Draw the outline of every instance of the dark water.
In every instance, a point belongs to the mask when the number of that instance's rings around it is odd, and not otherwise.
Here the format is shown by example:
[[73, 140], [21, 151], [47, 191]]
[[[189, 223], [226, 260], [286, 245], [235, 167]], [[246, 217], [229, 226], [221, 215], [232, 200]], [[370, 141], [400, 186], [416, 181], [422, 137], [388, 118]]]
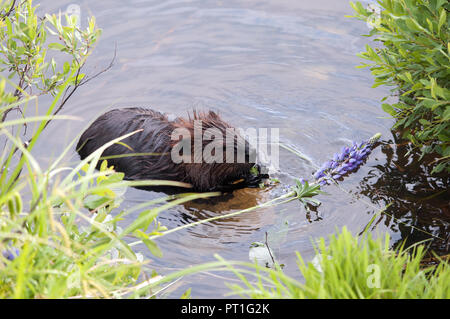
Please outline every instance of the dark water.
[[[84, 121], [52, 122], [35, 149], [41, 162], [49, 162], [97, 116], [114, 107], [148, 106], [161, 111], [183, 115], [193, 107], [220, 111], [223, 118], [237, 127], [279, 128], [281, 142], [294, 148], [319, 165], [353, 140], [367, 139], [377, 132], [382, 133], [383, 142], [372, 154], [365, 166], [349, 177], [338, 187], [328, 186], [317, 213], [307, 214], [300, 204], [295, 202], [201, 225], [173, 233], [157, 241], [165, 256], [161, 259], [152, 257], [143, 245], [134, 248], [153, 260], [151, 266], [162, 275], [197, 264], [214, 260], [213, 254], [218, 254], [226, 259], [248, 261], [248, 249], [252, 242], [263, 241], [267, 231], [277, 260], [285, 265], [286, 274], [297, 276], [295, 250], [308, 260], [314, 255], [312, 239], [327, 236], [343, 226], [358, 234], [376, 213], [391, 201], [395, 203], [377, 221], [374, 233], [391, 232], [393, 245], [402, 240], [417, 241], [434, 235], [449, 241], [448, 183], [428, 178], [429, 172], [415, 162], [418, 157], [406, 158], [404, 149], [390, 131], [392, 122], [381, 109], [379, 100], [389, 92], [386, 88], [371, 89], [372, 78], [368, 70], [354, 69], [361, 61], [355, 54], [363, 50], [368, 40], [359, 35], [369, 32], [365, 23], [344, 17], [352, 12], [347, 0], [198, 1], [184, 0], [160, 1], [116, 1], [43, 1], [40, 9], [50, 12], [64, 11], [69, 3], [80, 4], [83, 27], [89, 14], [94, 15], [103, 31], [99, 44], [90, 58], [86, 70], [90, 75], [109, 65], [117, 44], [117, 55], [114, 65], [110, 70], [80, 89], [66, 105], [62, 114], [78, 115]], [[298, 177], [309, 178], [315, 170], [313, 166], [280, 147], [280, 186], [268, 190], [246, 189], [234, 192], [232, 198], [215, 204], [188, 203], [161, 213], [159, 219], [168, 229], [193, 221], [249, 207], [276, 197]], [[176, 298], [191, 286], [193, 298], [220, 298], [229, 291], [223, 281], [237, 282], [231, 273], [203, 273], [183, 278], [165, 290], [165, 296]], [[164, 195], [130, 188], [125, 195], [124, 208]], [[442, 252], [448, 249], [444, 241], [434, 239], [432, 247]], [[78, 158], [74, 151], [68, 162], [76, 162]]]

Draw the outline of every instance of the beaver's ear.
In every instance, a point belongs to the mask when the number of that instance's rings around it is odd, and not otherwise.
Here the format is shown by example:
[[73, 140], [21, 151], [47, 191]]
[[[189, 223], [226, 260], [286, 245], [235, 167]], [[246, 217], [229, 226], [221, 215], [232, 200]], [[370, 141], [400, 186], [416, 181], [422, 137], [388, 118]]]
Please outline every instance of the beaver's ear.
[[217, 115], [219, 114], [215, 112], [210, 110], [208, 114], [208, 118], [215, 120], [220, 119], [219, 115]]

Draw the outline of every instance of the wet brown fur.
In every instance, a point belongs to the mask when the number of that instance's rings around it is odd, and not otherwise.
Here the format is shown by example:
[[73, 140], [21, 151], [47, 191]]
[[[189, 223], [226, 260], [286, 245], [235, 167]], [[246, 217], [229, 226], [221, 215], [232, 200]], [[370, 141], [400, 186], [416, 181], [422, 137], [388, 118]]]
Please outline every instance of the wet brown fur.
[[[82, 135], [77, 145], [77, 150], [82, 160], [101, 146], [114, 139], [137, 130], [143, 130], [131, 136], [111, 146], [104, 151], [102, 156], [136, 153], [151, 153], [155, 155], [136, 156], [108, 159], [108, 165], [114, 165], [115, 169], [125, 174], [125, 179], [134, 180], [152, 179], [178, 181], [191, 184], [194, 191], [213, 191], [218, 190], [225, 191], [248, 186], [255, 186], [262, 178], [267, 177], [263, 175], [255, 176], [250, 171], [255, 164], [249, 162], [251, 149], [245, 140], [245, 163], [225, 163], [225, 144], [226, 128], [233, 128], [227, 123], [215, 112], [199, 112], [195, 111], [187, 118], [177, 118], [171, 121], [162, 113], [146, 108], [124, 108], [112, 110], [98, 117]], [[178, 128], [186, 128], [194, 137], [194, 124], [195, 120], [202, 120], [202, 133], [209, 128], [219, 129], [224, 138], [223, 163], [174, 163], [171, 158], [171, 149], [180, 140], [171, 140], [171, 133]], [[239, 141], [236, 137], [233, 142], [235, 158]], [[211, 140], [203, 140], [202, 150]], [[193, 138], [191, 149], [193, 154]]]

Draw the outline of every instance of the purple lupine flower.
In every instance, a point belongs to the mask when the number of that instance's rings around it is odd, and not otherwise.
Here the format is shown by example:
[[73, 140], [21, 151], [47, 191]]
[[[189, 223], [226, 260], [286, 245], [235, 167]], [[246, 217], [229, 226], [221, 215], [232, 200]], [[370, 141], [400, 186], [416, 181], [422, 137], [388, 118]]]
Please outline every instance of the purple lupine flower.
[[343, 147], [340, 153], [334, 154], [333, 159], [324, 163], [314, 174], [315, 180], [322, 186], [329, 184], [331, 179], [337, 180], [357, 170], [364, 162], [370, 154], [375, 143], [382, 136], [379, 132], [370, 139], [359, 143], [353, 142], [351, 147]]
[[2, 253], [3, 257], [11, 261], [18, 257], [20, 252], [19, 249], [15, 248], [11, 248], [4, 250]]

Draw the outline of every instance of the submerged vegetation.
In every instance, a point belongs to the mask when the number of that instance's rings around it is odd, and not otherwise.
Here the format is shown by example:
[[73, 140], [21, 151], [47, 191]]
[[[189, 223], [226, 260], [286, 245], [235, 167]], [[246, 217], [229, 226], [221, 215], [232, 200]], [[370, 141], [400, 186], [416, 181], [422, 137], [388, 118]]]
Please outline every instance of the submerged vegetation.
[[[154, 297], [162, 285], [182, 276], [205, 270], [231, 271], [242, 280], [243, 286], [229, 285], [234, 293], [242, 297], [259, 298], [450, 298], [450, 270], [446, 260], [437, 258], [440, 263], [436, 265], [421, 265], [426, 246], [420, 245], [405, 249], [401, 246], [396, 250], [389, 250], [389, 236], [376, 240], [366, 231], [361, 238], [353, 236], [344, 228], [326, 244], [322, 237], [318, 242], [316, 263], [306, 263], [298, 253], [299, 270], [305, 279], [295, 279], [287, 276], [275, 261], [268, 268], [255, 264], [220, 260], [161, 276], [149, 266], [148, 260], [133, 250], [136, 244], [144, 244], [153, 256], [162, 257], [163, 253], [157, 245], [157, 238], [199, 224], [297, 200], [306, 208], [321, 204], [315, 197], [331, 181], [340, 180], [361, 166], [380, 137], [376, 135], [368, 141], [345, 148], [319, 170], [313, 182], [299, 181], [283, 195], [254, 207], [168, 229], [157, 220], [159, 213], [172, 207], [196, 199], [217, 196], [218, 193], [187, 194], [166, 196], [125, 209], [120, 206], [127, 187], [142, 186], [188, 186], [181, 183], [162, 181], [124, 181], [122, 173], [115, 172], [101, 157], [103, 150], [137, 132], [131, 133], [111, 141], [72, 167], [64, 165], [64, 157], [74, 148], [74, 139], [48, 167], [42, 167], [32, 154], [33, 147], [50, 121], [76, 119], [58, 114], [75, 91], [86, 82], [98, 75], [86, 76], [82, 70], [101, 33], [92, 17], [85, 30], [79, 28], [76, 17], [49, 15], [39, 18], [31, 0], [21, 2], [0, 0], [0, 70], [3, 76], [0, 82], [0, 135], [2, 146], [0, 160], [0, 298], [123, 298]], [[42, 116], [25, 116], [29, 103], [38, 104], [38, 97], [52, 95], [52, 100]], [[446, 104], [439, 104], [446, 85], [430, 79], [430, 97], [438, 104], [432, 111], [438, 110]], [[130, 225], [122, 225], [125, 216], [139, 211], [139, 215]], [[433, 130], [445, 122], [445, 113], [442, 121], [433, 122]], [[443, 158], [439, 165], [447, 161], [443, 147]], [[245, 278], [256, 275], [256, 280]], [[99, 170], [94, 169], [101, 162]]]

